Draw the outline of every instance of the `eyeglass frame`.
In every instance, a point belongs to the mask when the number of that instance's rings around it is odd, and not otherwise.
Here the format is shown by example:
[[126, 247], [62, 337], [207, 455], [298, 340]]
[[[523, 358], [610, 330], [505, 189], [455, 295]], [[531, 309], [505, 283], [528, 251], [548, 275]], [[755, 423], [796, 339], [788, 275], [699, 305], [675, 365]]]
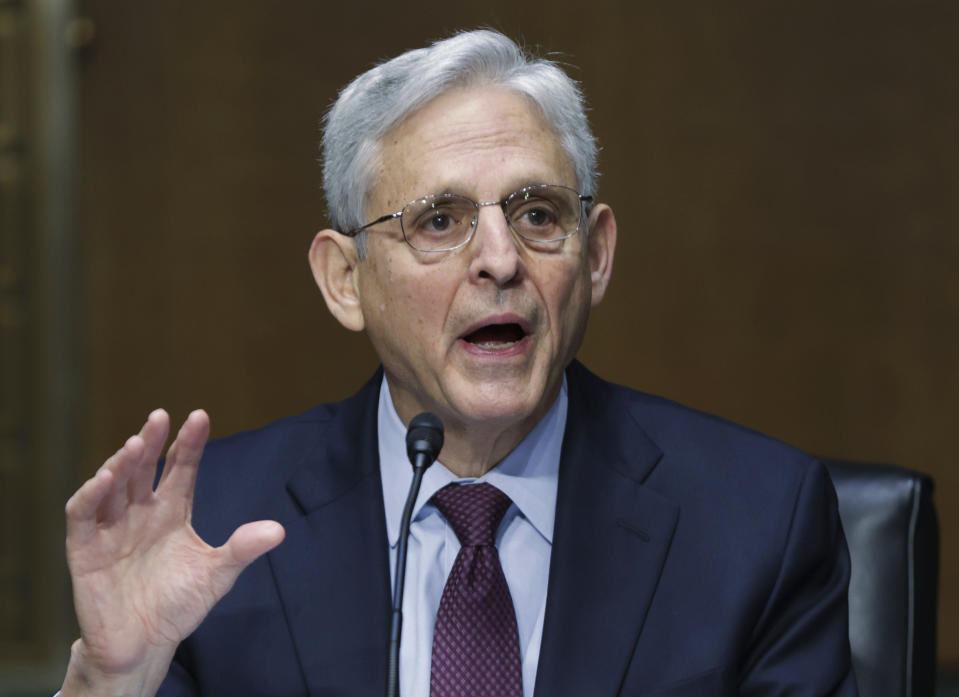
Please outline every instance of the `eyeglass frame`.
[[[573, 188], [556, 184], [537, 184], [524, 187], [511, 193], [499, 201], [478, 202], [466, 196], [449, 192], [438, 194], [429, 194], [415, 198], [405, 204], [400, 211], [382, 216], [361, 226], [342, 233], [346, 236], [352, 238], [371, 227], [391, 220], [399, 218], [404, 240], [412, 249], [425, 253], [449, 252], [463, 247], [469, 243], [474, 235], [477, 227], [480, 208], [496, 205], [500, 206], [510, 230], [524, 241], [540, 244], [549, 244], [570, 238], [579, 231], [590, 212], [589, 205], [594, 201], [594, 196], [582, 194]], [[429, 198], [435, 198], [440, 196], [455, 196], [473, 204], [476, 211], [469, 233], [463, 241], [452, 247], [437, 249], [421, 249], [413, 245], [408, 238], [402, 219], [404, 210], [414, 203]], [[541, 188], [561, 188], [575, 193], [581, 207], [579, 222], [573, 231], [563, 236], [547, 240], [541, 240], [528, 237], [517, 231], [510, 220], [508, 204], [515, 197]], [[586, 204], [585, 210], [582, 204]]]

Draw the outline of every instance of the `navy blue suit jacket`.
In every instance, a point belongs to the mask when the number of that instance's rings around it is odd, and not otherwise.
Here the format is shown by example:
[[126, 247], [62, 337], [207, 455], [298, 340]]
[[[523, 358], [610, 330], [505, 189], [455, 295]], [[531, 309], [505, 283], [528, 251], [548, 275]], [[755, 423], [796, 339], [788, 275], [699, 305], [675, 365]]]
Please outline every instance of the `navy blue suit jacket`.
[[[563, 447], [545, 623], [535, 691], [537, 697], [728, 695], [854, 695], [855, 689], [848, 648], [846, 591], [850, 567], [830, 481], [820, 463], [772, 439], [676, 404], [604, 382], [576, 362], [568, 369], [569, 411]], [[286, 526], [287, 540], [248, 568], [194, 634], [180, 645], [162, 695], [332, 695], [376, 697], [384, 694], [390, 597], [388, 547], [378, 464], [376, 424], [379, 374], [353, 398], [210, 444], [199, 469], [194, 527], [209, 543], [221, 544], [240, 523], [268, 517]]]

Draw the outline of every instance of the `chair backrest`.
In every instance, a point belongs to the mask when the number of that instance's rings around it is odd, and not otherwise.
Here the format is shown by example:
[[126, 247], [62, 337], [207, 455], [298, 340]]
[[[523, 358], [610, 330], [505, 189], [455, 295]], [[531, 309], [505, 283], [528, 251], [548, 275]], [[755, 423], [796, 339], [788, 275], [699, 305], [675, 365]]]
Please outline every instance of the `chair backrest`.
[[936, 656], [936, 619], [938, 584], [939, 534], [932, 496], [933, 482], [930, 477], [901, 467], [825, 460], [837, 492], [840, 516], [851, 556], [851, 575], [849, 593], [849, 628], [853, 662], [861, 697], [933, 697], [935, 688]]

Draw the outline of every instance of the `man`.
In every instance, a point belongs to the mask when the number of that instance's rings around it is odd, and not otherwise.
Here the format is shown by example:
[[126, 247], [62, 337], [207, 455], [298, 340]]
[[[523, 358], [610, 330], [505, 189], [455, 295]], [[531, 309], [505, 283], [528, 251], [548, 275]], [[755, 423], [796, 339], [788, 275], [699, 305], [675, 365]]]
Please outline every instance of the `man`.
[[529, 58], [504, 35], [479, 30], [395, 58], [363, 74], [344, 90], [327, 118], [324, 135], [324, 180], [333, 228], [317, 233], [308, 258], [330, 311], [346, 328], [369, 334], [383, 368], [354, 398], [209, 445], [198, 469], [209, 429], [205, 413], [191, 413], [170, 449], [155, 492], [153, 472], [168, 430], [168, 416], [160, 410], [68, 501], [68, 553], [81, 636], [74, 646], [62, 694], [165, 694], [376, 695], [384, 693], [390, 596], [401, 504], [411, 477], [403, 446], [404, 427], [422, 410], [438, 414], [447, 432], [439, 463], [428, 471], [413, 516], [400, 662], [402, 695], [444, 694], [449, 663], [471, 660], [471, 646], [448, 646], [447, 594], [466, 543], [442, 492], [492, 491], [502, 501], [492, 561], [508, 588], [507, 614], [475, 624], [461, 641], [477, 642], [492, 625], [507, 624], [505, 636], [476, 649], [505, 652], [473, 678], [490, 681], [501, 661], [510, 662], [511, 678], [459, 694], [592, 695], [855, 694], [845, 627], [848, 561], [830, 484], [820, 465], [790, 448], [717, 419], [601, 381], [574, 361], [591, 307], [601, 301], [610, 280], [618, 228], [611, 208], [594, 200], [596, 151], [578, 88], [555, 64]]

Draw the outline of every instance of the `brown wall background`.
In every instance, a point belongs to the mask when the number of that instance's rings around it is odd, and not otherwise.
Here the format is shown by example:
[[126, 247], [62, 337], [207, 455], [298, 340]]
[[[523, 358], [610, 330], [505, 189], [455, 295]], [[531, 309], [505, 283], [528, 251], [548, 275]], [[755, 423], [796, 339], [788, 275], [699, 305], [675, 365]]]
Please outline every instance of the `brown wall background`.
[[959, 551], [959, 475], [954, 464], [959, 383], [959, 87], [959, 6], [950, 0], [693, 3], [594, 1], [588, 4], [491, 0], [473, 7], [445, 2], [117, 2], [86, 0], [80, 10], [95, 23], [96, 35], [81, 57], [80, 226], [85, 294], [75, 300], [84, 330], [84, 447], [75, 467], [78, 482], [135, 430], [151, 408], [162, 404], [179, 419], [197, 405], [209, 409], [218, 436], [349, 394], [377, 364], [363, 337], [346, 333], [327, 313], [306, 266], [306, 246], [325, 220], [316, 161], [319, 117], [345, 82], [374, 62], [461, 28], [489, 25], [553, 52], [583, 82], [603, 151], [600, 197], [616, 209], [622, 233], [611, 294], [594, 315], [581, 358], [603, 376], [725, 416], [823, 455], [903, 464], [935, 475], [942, 531], [940, 652], [943, 665], [959, 666]]

